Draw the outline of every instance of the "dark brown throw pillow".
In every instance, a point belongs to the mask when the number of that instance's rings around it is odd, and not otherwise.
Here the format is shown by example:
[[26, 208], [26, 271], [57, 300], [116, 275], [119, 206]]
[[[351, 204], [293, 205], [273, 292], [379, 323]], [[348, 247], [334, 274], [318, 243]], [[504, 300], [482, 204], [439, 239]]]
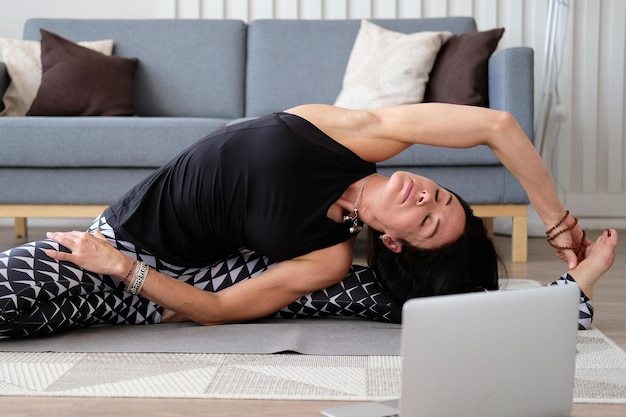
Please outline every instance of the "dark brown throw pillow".
[[53, 33], [40, 29], [41, 37], [42, 82], [34, 100], [26, 116], [129, 116], [134, 115], [133, 79], [138, 60], [134, 58], [125, 58], [114, 56], [107, 56], [76, 44]]
[[438, 102], [481, 106], [488, 107], [488, 60], [495, 50], [504, 32], [504, 27], [482, 32], [469, 32], [454, 36], [445, 43], [439, 52], [426, 86], [424, 102]]

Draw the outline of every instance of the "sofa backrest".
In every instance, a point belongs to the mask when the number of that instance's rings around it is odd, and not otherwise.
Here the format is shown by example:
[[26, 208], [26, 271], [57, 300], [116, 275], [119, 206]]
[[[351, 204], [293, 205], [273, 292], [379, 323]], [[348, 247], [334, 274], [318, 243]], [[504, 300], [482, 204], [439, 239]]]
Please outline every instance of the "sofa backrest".
[[[248, 43], [246, 105], [246, 117], [254, 117], [306, 103], [318, 103], [333, 104], [341, 89], [343, 78], [349, 57], [360, 26], [360, 20], [277, 20], [257, 20], [250, 23], [248, 30]], [[373, 23], [393, 31], [408, 33], [423, 31], [449, 31], [457, 34], [477, 30], [475, 20], [470, 17], [448, 17], [444, 18], [400, 19], [371, 19]]]
[[40, 40], [39, 28], [43, 28], [75, 42], [93, 40], [112, 39], [114, 43], [114, 55], [126, 57], [137, 57], [139, 61], [134, 81], [135, 105], [137, 114], [141, 116], [174, 116], [235, 118], [243, 116], [244, 108], [246, 41], [247, 24], [238, 20], [169, 20], [79, 19], [30, 19], [25, 23], [24, 40]]

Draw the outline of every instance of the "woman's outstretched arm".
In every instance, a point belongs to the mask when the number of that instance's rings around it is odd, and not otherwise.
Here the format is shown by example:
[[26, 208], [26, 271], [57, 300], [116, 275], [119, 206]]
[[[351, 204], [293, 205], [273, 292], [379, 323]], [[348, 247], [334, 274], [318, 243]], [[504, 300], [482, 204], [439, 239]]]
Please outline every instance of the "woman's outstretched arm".
[[[352, 260], [351, 240], [337, 245], [309, 253], [300, 257], [281, 262], [252, 280], [244, 281], [215, 293], [201, 290], [150, 268], [139, 295], [152, 301], [168, 311], [164, 318], [184, 319], [207, 325], [249, 320], [264, 317], [279, 310], [285, 306], [307, 294], [327, 287], [341, 281], [349, 270]], [[93, 234], [75, 231], [67, 232], [48, 233], [48, 237], [69, 249], [71, 253], [52, 250], [46, 250], [46, 255], [56, 260], [72, 262], [80, 267], [98, 274], [114, 276], [127, 283], [133, 278], [129, 272], [134, 268], [134, 260], [114, 248], [98, 230]]]
[[[306, 105], [287, 110], [305, 118], [329, 135], [368, 161], [379, 162], [390, 158], [414, 144], [419, 144], [455, 148], [469, 148], [480, 145], [487, 145], [503, 164], [519, 181], [545, 225], [547, 230], [560, 223], [557, 231], [568, 228], [572, 229], [559, 235], [552, 241], [553, 245], [562, 248], [588, 246], [591, 242], [584, 238], [582, 230], [576, 225], [573, 217], [567, 215], [559, 199], [553, 180], [542, 159], [521, 127], [510, 113], [481, 107], [436, 103], [418, 104], [372, 110], [351, 110], [322, 105]], [[571, 249], [557, 249], [557, 255], [567, 262], [571, 270], [583, 256]]]

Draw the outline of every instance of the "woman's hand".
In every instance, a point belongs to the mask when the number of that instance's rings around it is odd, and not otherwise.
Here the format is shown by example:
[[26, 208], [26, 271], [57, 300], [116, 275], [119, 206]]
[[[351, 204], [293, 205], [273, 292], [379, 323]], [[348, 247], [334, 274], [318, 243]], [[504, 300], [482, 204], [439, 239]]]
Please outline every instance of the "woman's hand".
[[588, 238], [578, 223], [577, 219], [567, 213], [562, 221], [552, 228], [548, 229], [547, 234], [548, 243], [555, 249], [557, 257], [568, 263], [568, 268], [573, 269], [586, 257], [587, 249], [592, 243]]
[[102, 233], [96, 230], [93, 235], [87, 232], [71, 231], [73, 232], [48, 232], [47, 237], [52, 240], [69, 249], [71, 253], [57, 251], [50, 249], [45, 251], [46, 255], [56, 260], [71, 262], [82, 268], [98, 274], [115, 276], [119, 278], [125, 277], [132, 266], [133, 260], [113, 247]]

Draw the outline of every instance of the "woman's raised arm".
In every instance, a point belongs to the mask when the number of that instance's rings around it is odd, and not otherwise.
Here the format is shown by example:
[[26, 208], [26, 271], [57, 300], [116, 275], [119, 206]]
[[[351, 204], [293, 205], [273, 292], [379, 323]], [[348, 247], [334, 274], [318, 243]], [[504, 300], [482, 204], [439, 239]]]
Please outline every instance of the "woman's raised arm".
[[501, 162], [518, 180], [548, 230], [557, 225], [553, 233], [568, 228], [572, 229], [559, 235], [551, 243], [557, 248], [557, 255], [568, 263], [570, 270], [577, 265], [579, 255], [570, 249], [590, 244], [572, 216], [568, 216], [559, 199], [553, 180], [542, 159], [521, 127], [510, 113], [481, 107], [438, 103], [417, 104], [371, 110], [350, 110], [322, 105], [305, 105], [288, 110], [307, 119], [330, 136], [368, 161], [379, 162], [392, 157], [414, 144], [419, 144], [455, 148], [469, 148], [479, 145], [487, 145]]

